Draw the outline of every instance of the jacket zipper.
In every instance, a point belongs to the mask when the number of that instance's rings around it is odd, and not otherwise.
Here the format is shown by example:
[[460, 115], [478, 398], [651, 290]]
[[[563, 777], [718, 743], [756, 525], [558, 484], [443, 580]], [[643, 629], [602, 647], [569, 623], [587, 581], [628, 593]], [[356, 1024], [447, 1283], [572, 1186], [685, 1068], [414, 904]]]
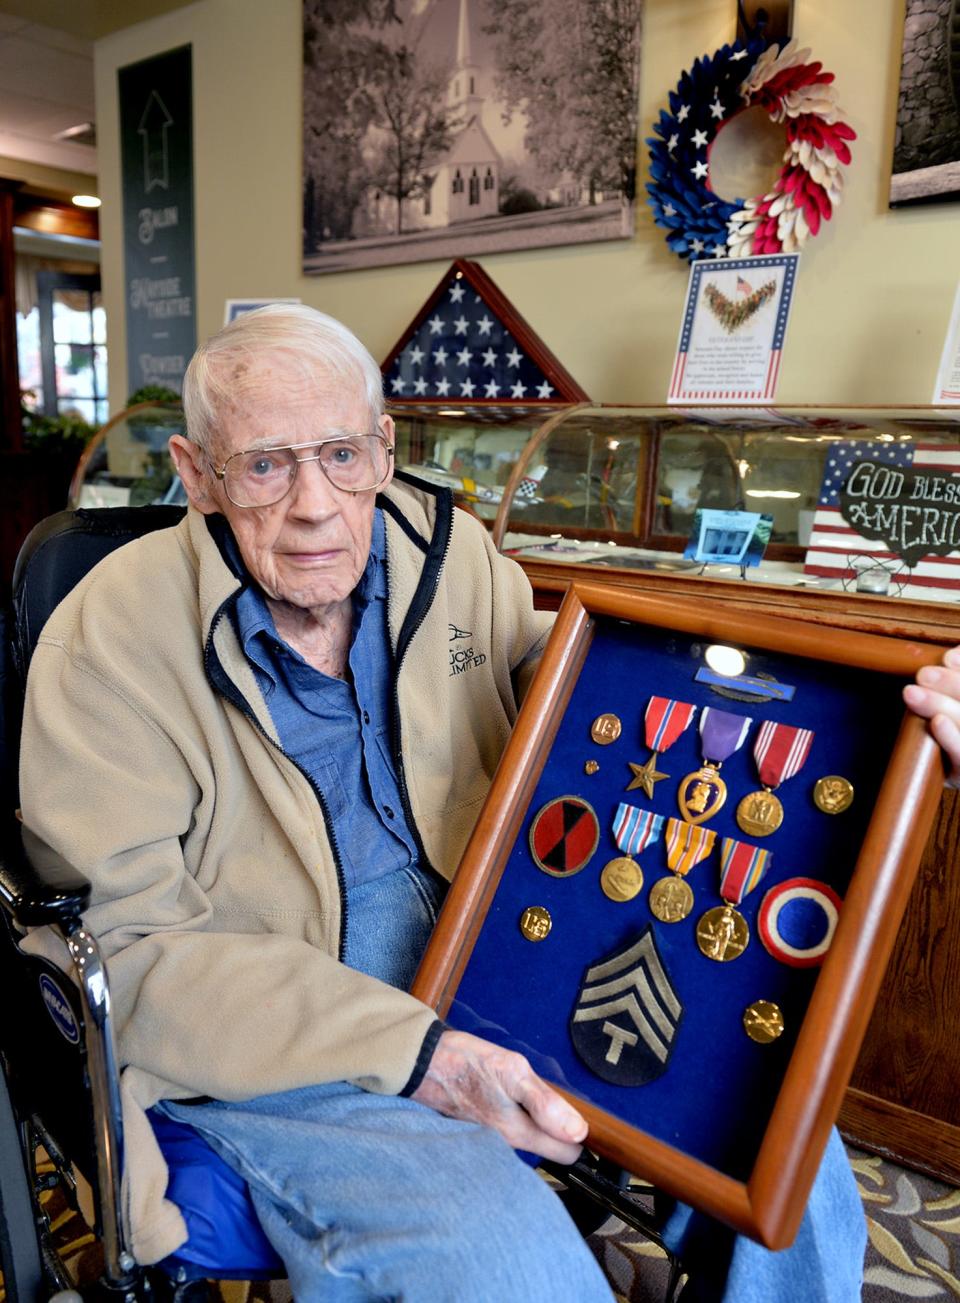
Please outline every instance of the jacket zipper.
[[427, 583], [433, 583], [429, 598], [421, 602], [413, 623], [409, 627], [405, 621], [398, 638], [399, 658], [395, 659], [392, 688], [392, 744], [394, 764], [405, 818], [414, 836], [421, 864], [436, 873], [436, 869], [430, 862], [412, 811], [401, 748], [401, 728], [398, 684], [400, 672], [410, 643], [424, 621], [433, 603], [439, 584], [440, 576], [449, 551], [452, 533], [452, 496], [437, 494], [438, 515], [444, 518], [437, 523], [444, 531], [442, 551], [432, 574], [424, 573], [414, 597], [414, 603], [420, 598]]
[[[348, 898], [340, 851], [325, 797], [311, 776], [266, 731], [239, 690], [224, 692], [222, 687], [218, 687], [215, 677], [211, 672], [211, 664], [214, 659], [220, 664], [213, 645], [215, 631], [223, 617], [229, 598], [221, 606], [214, 617], [208, 638], [204, 658], [208, 679], [218, 691], [247, 717], [267, 742], [290, 762], [306, 780], [318, 801], [333, 854], [341, 905], [341, 911], [338, 959], [342, 961], [344, 956], [347, 931]], [[233, 690], [233, 684], [224, 670], [223, 677]]]

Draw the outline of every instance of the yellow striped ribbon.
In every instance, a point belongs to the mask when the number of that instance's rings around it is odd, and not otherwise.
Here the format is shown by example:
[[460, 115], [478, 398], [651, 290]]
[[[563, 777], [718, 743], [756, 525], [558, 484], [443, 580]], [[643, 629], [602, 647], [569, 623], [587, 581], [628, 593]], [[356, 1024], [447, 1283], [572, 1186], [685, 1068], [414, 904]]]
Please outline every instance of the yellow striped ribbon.
[[701, 826], [694, 825], [672, 816], [668, 821], [666, 843], [668, 867], [680, 876], [684, 876], [712, 850], [716, 836], [716, 832]]

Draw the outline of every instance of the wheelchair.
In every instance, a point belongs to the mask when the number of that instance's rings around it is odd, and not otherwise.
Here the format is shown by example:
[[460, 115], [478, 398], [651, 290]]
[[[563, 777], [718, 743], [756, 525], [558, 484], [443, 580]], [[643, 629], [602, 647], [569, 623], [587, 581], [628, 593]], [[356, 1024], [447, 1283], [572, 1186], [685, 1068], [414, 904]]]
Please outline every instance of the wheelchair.
[[[260, 1229], [245, 1184], [192, 1129], [158, 1116], [154, 1126], [171, 1173], [167, 1194], [184, 1214], [190, 1237], [173, 1256], [149, 1268], [135, 1262], [126, 1241], [120, 1198], [123, 1146], [118, 1070], [107, 975], [96, 940], [83, 925], [91, 884], [72, 868], [39, 874], [25, 858], [12, 798], [0, 824], [0, 976], [6, 996], [0, 1039], [0, 1266], [10, 1303], [39, 1303], [46, 1299], [171, 1300], [182, 1303], [208, 1298], [211, 1280], [269, 1280], [283, 1277], [283, 1265]], [[41, 628], [56, 605], [91, 568], [114, 549], [153, 530], [178, 524], [184, 509], [175, 505], [64, 511], [37, 524], [22, 547], [14, 573], [12, 610], [2, 613], [2, 740], [0, 775], [10, 796], [16, 792], [17, 749], [27, 668]], [[669, 1260], [668, 1301], [674, 1298], [683, 1275], [680, 1263], [663, 1246], [650, 1205], [626, 1189], [626, 1173], [586, 1152], [572, 1168], [543, 1163], [582, 1233], [589, 1234], [612, 1214], [661, 1247]], [[100, 1278], [77, 1289], [58, 1253], [41, 1195], [55, 1185], [83, 1214], [103, 1246]], [[24, 929], [45, 924], [65, 940], [74, 970], [69, 976], [42, 958], [25, 955], [16, 944]], [[49, 1159], [38, 1172], [37, 1153]]]

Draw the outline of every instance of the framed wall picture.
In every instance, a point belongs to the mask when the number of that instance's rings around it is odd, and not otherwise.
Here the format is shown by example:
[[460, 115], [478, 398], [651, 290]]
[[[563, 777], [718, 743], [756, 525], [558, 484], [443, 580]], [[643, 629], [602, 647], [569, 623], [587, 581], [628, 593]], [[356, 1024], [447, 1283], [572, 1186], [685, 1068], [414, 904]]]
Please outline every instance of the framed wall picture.
[[867, 1024], [943, 785], [939, 754], [922, 721], [904, 712], [900, 693], [919, 665], [939, 660], [940, 649], [881, 637], [758, 615], [747, 617], [697, 595], [664, 600], [579, 581], [569, 591], [412, 989], [450, 1024], [519, 1050], [586, 1115], [590, 1128], [587, 1146], [774, 1249], [792, 1242]]
[[641, 0], [596, 5], [590, 23], [582, 21], [579, 0], [372, 0], [335, 7], [318, 0], [303, 0], [303, 272], [310, 275], [354, 268], [631, 237], [634, 231]]
[[947, 0], [932, 4], [925, 0], [906, 0], [896, 131], [890, 193], [891, 207], [926, 202], [960, 199], [960, 6]]

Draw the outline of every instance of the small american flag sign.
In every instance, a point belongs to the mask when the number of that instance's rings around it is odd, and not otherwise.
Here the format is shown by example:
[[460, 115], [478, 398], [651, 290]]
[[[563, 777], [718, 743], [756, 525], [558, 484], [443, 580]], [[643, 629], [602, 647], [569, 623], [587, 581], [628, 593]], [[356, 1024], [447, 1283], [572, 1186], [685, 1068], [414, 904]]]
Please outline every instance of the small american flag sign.
[[865, 568], [885, 569], [891, 577], [891, 588], [906, 597], [937, 601], [950, 600], [951, 590], [960, 589], [960, 450], [957, 444], [892, 441], [841, 440], [828, 445], [822, 484], [803, 573], [839, 580], [852, 588]]

